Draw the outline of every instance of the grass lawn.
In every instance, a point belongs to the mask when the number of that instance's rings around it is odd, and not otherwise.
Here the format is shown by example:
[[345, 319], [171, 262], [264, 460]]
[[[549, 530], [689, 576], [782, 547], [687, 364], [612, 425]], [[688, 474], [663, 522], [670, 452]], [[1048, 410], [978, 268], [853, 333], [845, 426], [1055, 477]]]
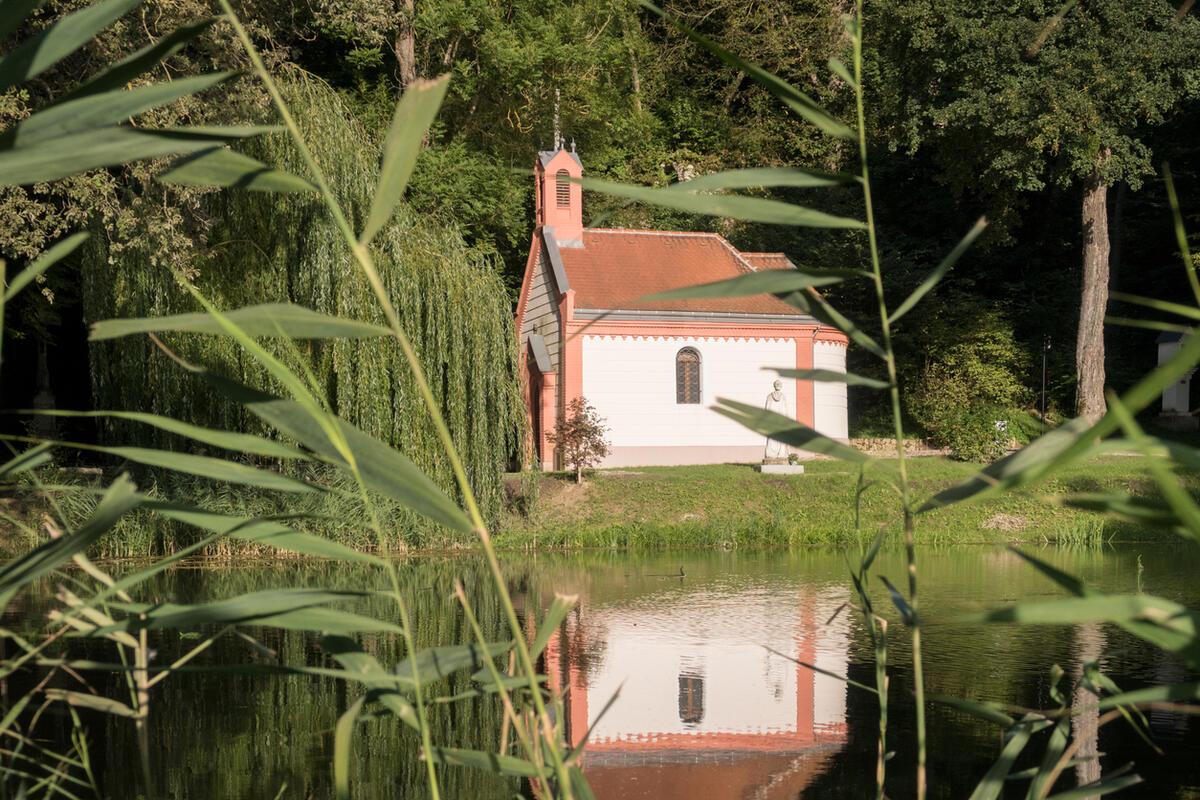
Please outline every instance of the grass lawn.
[[[600, 470], [578, 487], [567, 473], [542, 475], [532, 513], [526, 516], [513, 509], [507, 514], [495, 543], [506, 548], [703, 546], [708, 547], [782, 546], [839, 542], [854, 536], [854, 497], [858, 471], [838, 461], [810, 461], [801, 476], [764, 476], [748, 465], [717, 465]], [[1095, 542], [1110, 539], [1144, 539], [1162, 536], [1049, 502], [1040, 495], [1122, 490], [1141, 495], [1155, 492], [1142, 457], [1108, 456], [1077, 465], [1038, 487], [1040, 492], [1014, 494], [991, 500], [941, 509], [917, 517], [918, 540], [928, 543], [1016, 541]], [[970, 476], [979, 466], [930, 457], [909, 460], [909, 474], [919, 501]], [[872, 538], [879, 529], [899, 530], [896, 493], [884, 483], [875, 483], [862, 497], [862, 531]], [[510, 475], [509, 487], [520, 492], [522, 478]], [[1193, 490], [1200, 488], [1200, 481], [1190, 474], [1186, 480]], [[879, 467], [895, 471], [895, 462], [881, 461]]]

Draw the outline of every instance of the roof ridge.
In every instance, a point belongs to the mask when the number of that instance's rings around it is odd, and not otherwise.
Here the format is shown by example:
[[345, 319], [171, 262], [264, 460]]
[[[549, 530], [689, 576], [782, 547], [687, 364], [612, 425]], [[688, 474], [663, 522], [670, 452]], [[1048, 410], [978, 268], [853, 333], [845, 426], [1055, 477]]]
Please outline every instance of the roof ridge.
[[647, 235], [712, 237], [724, 239], [720, 234], [714, 232], [694, 231], [669, 231], [642, 229], [614, 228], [604, 228], [586, 227], [583, 231], [593, 233], [606, 233], [629, 234]]
[[715, 232], [691, 231], [666, 231], [639, 229], [613, 228], [584, 228], [584, 232], [648, 235], [661, 236], [697, 237], [714, 238], [729, 251], [742, 272], [751, 273], [759, 271], [744, 258], [742, 253], [724, 236]]

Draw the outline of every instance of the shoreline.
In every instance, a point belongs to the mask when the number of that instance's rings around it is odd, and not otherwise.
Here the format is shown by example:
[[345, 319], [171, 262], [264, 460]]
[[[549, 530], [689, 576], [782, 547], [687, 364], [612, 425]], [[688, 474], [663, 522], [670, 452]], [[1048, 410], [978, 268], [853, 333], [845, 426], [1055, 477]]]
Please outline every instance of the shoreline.
[[[508, 506], [492, 536], [498, 551], [520, 554], [590, 550], [770, 550], [855, 546], [857, 540], [868, 544], [880, 530], [898, 532], [894, 498], [880, 481], [861, 497], [859, 533], [854, 532], [856, 472], [839, 461], [805, 461], [806, 474], [794, 476], [761, 475], [749, 464], [600, 470], [578, 485], [564, 473], [507, 474]], [[1173, 534], [1120, 522], [1045, 499], [1075, 492], [1121, 491], [1136, 495], [1154, 494], [1154, 484], [1144, 475], [1145, 458], [1111, 455], [1073, 466], [1035, 492], [1012, 493], [977, 503], [953, 506], [917, 516], [917, 541], [923, 545], [1056, 544], [1063, 545], [1171, 541]], [[112, 563], [167, 557], [198, 537], [196, 530], [139, 512], [125, 519], [101, 542], [95, 557]], [[427, 525], [413, 530], [411, 513], [385, 514], [392, 553], [399, 558], [476, 553], [476, 542]], [[278, 512], [264, 496], [248, 491], [225, 492], [210, 484], [190, 483], [174, 487], [163, 483], [161, 494], [224, 513], [263, 517]], [[313, 517], [293, 526], [367, 552], [379, 552], [352, 514], [342, 507], [313, 510]], [[970, 476], [979, 466], [923, 456], [909, 462], [920, 496], [929, 496]], [[227, 539], [192, 560], [216, 564], [235, 559], [286, 561], [305, 558]], [[9, 555], [28, 549], [27, 534], [17, 534], [0, 546]], [[1181, 475], [1192, 494], [1200, 495], [1200, 472]], [[871, 472], [885, 475], [893, 461], [874, 461]], [[32, 527], [40, 510], [32, 502], [23, 515]]]

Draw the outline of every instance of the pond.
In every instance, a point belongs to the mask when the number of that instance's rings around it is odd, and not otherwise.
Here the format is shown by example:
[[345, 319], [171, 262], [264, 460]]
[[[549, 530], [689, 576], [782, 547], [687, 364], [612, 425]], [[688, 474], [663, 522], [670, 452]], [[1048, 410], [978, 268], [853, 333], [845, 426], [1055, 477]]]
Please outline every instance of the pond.
[[[850, 597], [845, 558], [839, 551], [792, 552], [604, 553], [510, 557], [504, 562], [519, 607], [544, 607], [556, 589], [581, 599], [547, 651], [545, 669], [567, 697], [565, 728], [573, 743], [593, 729], [583, 766], [599, 799], [863, 798], [872, 796], [878, 720], [874, 696], [796, 664], [799, 660], [873, 686], [872, 648], [859, 615], [839, 609]], [[152, 740], [160, 792], [169, 797], [330, 798], [333, 727], [338, 714], [351, 700], [340, 681], [294, 676], [187, 674], [165, 680], [153, 699]], [[1185, 668], [1115, 628], [983, 626], [962, 621], [966, 613], [1061, 592], [1018, 558], [999, 547], [924, 549], [920, 566], [929, 692], [1034, 705], [1049, 704], [1051, 666], [1060, 665], [1069, 680], [1091, 659], [1124, 689], [1188, 678]], [[1141, 545], [1091, 549], [1045, 549], [1037, 555], [1109, 592], [1148, 591], [1193, 606], [1200, 604], [1196, 553], [1180, 546]], [[1200, 796], [1200, 737], [1191, 718], [1164, 712], [1148, 714], [1159, 757], [1122, 722], [1100, 729], [1098, 746], [1104, 771], [1135, 761], [1146, 782], [1119, 797], [1180, 798]], [[271, 586], [306, 585], [361, 589], [379, 585], [375, 573], [333, 563], [275, 562], [174, 570], [146, 589], [150, 596], [192, 602]], [[422, 645], [469, 641], [469, 633], [450, 594], [454, 579], [462, 578], [484, 624], [501, 639], [503, 628], [481, 561], [461, 556], [411, 559], [404, 567]], [[966, 798], [999, 751], [999, 729], [944, 706], [929, 706], [930, 797]], [[353, 749], [356, 798], [425, 797], [415, 735], [391, 719], [362, 724]], [[875, 602], [890, 620], [891, 704], [889, 796], [912, 797], [913, 714], [907, 637], [880, 584]], [[138, 784], [136, 749], [128, 722], [94, 719], [90, 731], [99, 776], [113, 797], [133, 796]], [[501, 716], [490, 701], [438, 705], [432, 712], [436, 743], [495, 748]], [[520, 785], [466, 769], [445, 768], [445, 797], [511, 798]], [[264, 631], [260, 640], [285, 663], [327, 664], [311, 636]], [[209, 663], [263, 660], [244, 641], [228, 636], [210, 650]], [[396, 637], [368, 635], [363, 642], [389, 664], [401, 649]], [[903, 554], [885, 551], [876, 570], [903, 586]], [[172, 633], [161, 640], [159, 660], [167, 660], [191, 642]]]

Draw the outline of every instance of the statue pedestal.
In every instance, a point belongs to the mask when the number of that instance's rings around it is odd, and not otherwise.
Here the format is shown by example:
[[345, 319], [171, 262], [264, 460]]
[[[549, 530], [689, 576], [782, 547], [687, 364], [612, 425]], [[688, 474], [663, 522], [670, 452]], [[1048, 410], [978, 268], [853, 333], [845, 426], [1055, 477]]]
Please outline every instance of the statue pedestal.
[[1174, 431], [1193, 431], [1200, 430], [1200, 417], [1184, 413], [1162, 413], [1157, 418], [1157, 423], [1162, 427]]
[[803, 465], [785, 463], [770, 463], [764, 462], [758, 466], [758, 470], [763, 474], [790, 475], [797, 475], [802, 474], [806, 471]]

